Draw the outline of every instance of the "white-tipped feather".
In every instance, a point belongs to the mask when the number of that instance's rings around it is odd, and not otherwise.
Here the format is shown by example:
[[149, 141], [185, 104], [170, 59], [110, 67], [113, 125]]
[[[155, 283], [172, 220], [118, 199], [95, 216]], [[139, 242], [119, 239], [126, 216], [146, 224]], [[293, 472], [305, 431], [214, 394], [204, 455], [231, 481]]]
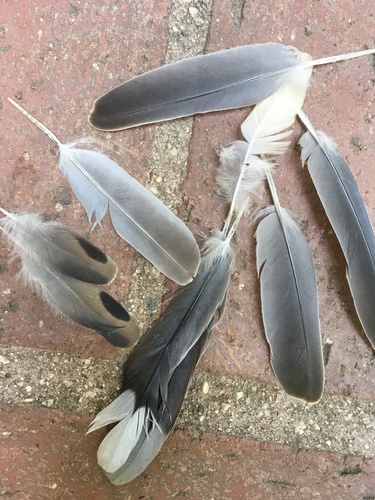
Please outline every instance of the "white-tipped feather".
[[187, 284], [195, 275], [201, 259], [195, 238], [183, 222], [168, 209], [165, 205], [114, 162], [102, 153], [77, 147], [83, 141], [76, 141], [63, 145], [54, 135], [15, 102], [9, 99], [12, 104], [50, 137], [60, 149], [59, 168], [68, 180], [73, 191], [84, 207], [90, 220], [94, 214], [96, 218], [95, 224], [99, 224], [108, 210], [116, 232], [168, 277], [180, 284]]
[[223, 310], [233, 257], [229, 241], [223, 241], [222, 232], [218, 231], [206, 242], [204, 253], [198, 273], [194, 280], [179, 291], [171, 301], [164, 314], [142, 339], [125, 363], [123, 393], [110, 405], [99, 413], [93, 422], [90, 431], [112, 422], [119, 421], [100, 445], [98, 452], [98, 462], [114, 484], [124, 484], [140, 474], [154, 458], [171, 431], [180, 409], [188, 386], [196, 365], [207, 344], [213, 327]]
[[60, 223], [45, 220], [40, 214], [12, 214], [0, 209], [7, 216], [0, 219], [0, 231], [7, 237], [13, 248], [12, 259], [20, 258], [21, 264], [21, 275], [26, 283], [33, 288], [54, 310], [84, 326], [95, 330], [113, 344], [120, 347], [130, 347], [139, 339], [140, 331], [138, 326], [121, 305], [99, 286], [112, 281], [117, 272], [117, 268], [114, 262], [96, 247], [76, 234]]

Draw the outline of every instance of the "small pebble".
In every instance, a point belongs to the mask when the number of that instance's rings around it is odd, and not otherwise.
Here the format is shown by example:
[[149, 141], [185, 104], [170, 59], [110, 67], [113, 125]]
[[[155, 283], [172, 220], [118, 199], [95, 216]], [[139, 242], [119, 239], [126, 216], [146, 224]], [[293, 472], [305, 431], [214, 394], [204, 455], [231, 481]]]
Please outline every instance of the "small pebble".
[[207, 394], [209, 391], [209, 385], [207, 381], [204, 381], [202, 388], [202, 390], [203, 394]]

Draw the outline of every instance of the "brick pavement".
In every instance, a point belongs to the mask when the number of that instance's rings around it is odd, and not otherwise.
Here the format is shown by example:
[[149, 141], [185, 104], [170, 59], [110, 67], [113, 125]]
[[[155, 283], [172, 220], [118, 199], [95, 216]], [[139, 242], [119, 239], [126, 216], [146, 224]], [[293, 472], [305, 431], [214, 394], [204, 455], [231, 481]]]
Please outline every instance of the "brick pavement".
[[[105, 430], [84, 436], [93, 415], [117, 393], [124, 353], [106, 344], [99, 336], [54, 316], [36, 296], [15, 280], [17, 264], [7, 265], [8, 245], [0, 241], [0, 326], [1, 428], [0, 495], [17, 499], [99, 499], [230, 498], [375, 498], [374, 460], [375, 426], [375, 356], [360, 329], [345, 277], [343, 258], [306, 172], [300, 168], [298, 151], [292, 148], [282, 159], [275, 181], [284, 204], [308, 221], [306, 232], [311, 245], [317, 270], [323, 343], [330, 351], [326, 372], [325, 397], [313, 408], [288, 399], [280, 390], [270, 368], [269, 355], [262, 328], [255, 265], [253, 230], [248, 220], [243, 221], [235, 241], [236, 259], [226, 314], [202, 360], [176, 430], [152, 465], [130, 485], [113, 487], [96, 464], [95, 452]], [[94, 99], [111, 87], [134, 75], [175, 59], [247, 43], [278, 41], [296, 46], [316, 57], [374, 46], [375, 9], [372, 1], [268, 2], [177, 0], [89, 3], [40, 0], [1, 3], [0, 8], [0, 81], [1, 205], [9, 210], [20, 209], [45, 212], [60, 219], [104, 249], [118, 263], [120, 272], [110, 291], [136, 315], [145, 328], [158, 316], [162, 297], [174, 287], [114, 234], [108, 219], [91, 234], [84, 211], [55, 167], [55, 151], [46, 138], [7, 103], [6, 96], [14, 97], [64, 141], [89, 135], [102, 143], [112, 157], [183, 216], [199, 239], [222, 221], [225, 209], [213, 193], [217, 149], [240, 136], [239, 125], [249, 110], [216, 113], [112, 134], [92, 130], [85, 119]], [[314, 124], [336, 140], [344, 157], [350, 163], [374, 225], [375, 221], [373, 122], [375, 114], [373, 57], [315, 69], [305, 108]], [[295, 137], [303, 130], [297, 123]]]

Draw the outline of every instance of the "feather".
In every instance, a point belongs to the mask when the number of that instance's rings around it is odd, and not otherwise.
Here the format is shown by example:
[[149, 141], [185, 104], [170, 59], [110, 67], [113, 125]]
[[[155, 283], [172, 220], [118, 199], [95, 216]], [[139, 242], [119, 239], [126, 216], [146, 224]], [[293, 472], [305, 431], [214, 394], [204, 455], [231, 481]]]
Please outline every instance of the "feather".
[[[311, 402], [319, 400], [323, 390], [324, 374], [317, 301], [317, 292], [315, 274], [308, 245], [293, 217], [280, 207], [271, 174], [273, 165], [256, 155], [277, 155], [283, 153], [289, 144], [285, 139], [291, 133], [290, 128], [303, 104], [312, 68], [299, 68], [272, 96], [257, 104], [240, 128], [247, 142], [237, 141], [222, 151], [218, 182], [220, 191], [231, 206], [222, 232], [230, 238], [235, 230], [241, 217], [264, 178], [268, 179], [276, 208], [270, 212], [263, 212], [264, 219], [259, 223], [257, 233], [257, 263], [261, 284], [262, 315], [267, 338], [271, 349], [271, 363], [275, 373], [287, 393], [295, 397]], [[232, 214], [237, 214], [231, 226]], [[306, 272], [304, 261], [308, 268]]]
[[155, 69], [133, 78], [108, 92], [96, 100], [89, 116], [89, 123], [99, 130], [116, 130], [133, 127], [138, 125], [177, 118], [194, 114], [249, 106], [265, 99], [275, 92], [290, 75], [298, 68], [318, 64], [324, 64], [350, 58], [373, 53], [374, 49], [349, 55], [337, 56], [311, 61], [305, 61], [310, 57], [294, 48], [275, 43], [260, 44], [248, 45], [190, 58]]
[[154, 458], [171, 431], [178, 414], [195, 367], [210, 337], [213, 326], [220, 318], [223, 311], [233, 257], [229, 239], [222, 240], [222, 233], [217, 232], [207, 243], [198, 273], [194, 280], [179, 291], [171, 301], [165, 313], [141, 340], [126, 362], [124, 368], [124, 381], [122, 394], [107, 407], [100, 412], [92, 423], [89, 432], [108, 424], [119, 421], [102, 442], [98, 451], [98, 462], [114, 484], [123, 484], [131, 480], [142, 472]]
[[302, 163], [307, 162], [307, 167], [328, 218], [337, 237], [345, 257], [347, 266], [346, 275], [353, 298], [356, 310], [364, 330], [372, 345], [375, 349], [375, 309], [374, 305], [375, 289], [375, 238], [373, 229], [355, 180], [347, 163], [339, 154], [333, 141], [322, 132], [315, 130], [305, 115], [301, 113], [301, 118], [308, 130], [300, 139]]
[[197, 272], [200, 259], [199, 249], [193, 235], [183, 222], [168, 209], [165, 205], [114, 162], [103, 154], [96, 151], [78, 148], [79, 141], [63, 144], [49, 131], [16, 103], [10, 99], [11, 103], [49, 136], [58, 145], [60, 154], [59, 168], [68, 180], [73, 191], [86, 210], [89, 221], [95, 213], [96, 221], [94, 225], [99, 224], [108, 210], [114, 227], [117, 233], [168, 277], [180, 284], [187, 284]]
[[277, 91], [266, 99], [258, 103], [250, 114], [241, 125], [241, 131], [247, 142], [247, 150], [242, 142], [235, 142], [233, 146], [239, 160], [236, 172], [236, 160], [232, 161], [231, 170], [235, 172], [231, 179], [237, 178], [237, 182], [230, 182], [226, 188], [226, 184], [230, 178], [227, 174], [227, 161], [222, 162], [218, 179], [220, 190], [227, 194], [227, 200], [232, 202], [225, 223], [223, 233], [227, 234], [231, 221], [233, 213], [237, 214], [230, 233], [235, 231], [239, 220], [248, 206], [250, 195], [256, 194], [256, 186], [271, 170], [273, 165], [264, 159], [259, 158], [255, 155], [277, 155], [282, 154], [291, 142], [283, 140], [289, 136], [296, 116], [303, 104], [312, 70], [312, 68], [298, 67], [288, 77]]
[[272, 367], [276, 376], [287, 394], [310, 403], [318, 402], [322, 394], [324, 383], [324, 371], [318, 308], [318, 299], [315, 273], [311, 253], [306, 240], [294, 215], [280, 207], [271, 174], [268, 178], [275, 206], [259, 213], [258, 217], [264, 216], [256, 229], [256, 258], [261, 290], [262, 316], [267, 340], [270, 346]]
[[114, 345], [120, 347], [130, 347], [139, 339], [140, 329], [124, 308], [98, 285], [112, 282], [118, 271], [114, 262], [93, 244], [74, 233], [61, 223], [46, 220], [42, 215], [29, 213], [12, 214], [0, 209], [7, 216], [0, 219], [0, 229], [13, 248], [13, 258], [19, 258], [22, 264], [21, 275], [26, 283], [35, 289], [54, 310], [80, 324], [97, 332]]

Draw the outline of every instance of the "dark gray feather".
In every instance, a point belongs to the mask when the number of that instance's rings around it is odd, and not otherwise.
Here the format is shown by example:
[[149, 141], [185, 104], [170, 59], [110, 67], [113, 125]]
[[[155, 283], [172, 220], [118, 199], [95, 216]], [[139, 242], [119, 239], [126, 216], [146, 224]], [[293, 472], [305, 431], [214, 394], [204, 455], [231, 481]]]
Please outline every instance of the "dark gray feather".
[[243, 46], [190, 58], [152, 70], [136, 77], [111, 90], [95, 101], [94, 106], [89, 116], [90, 123], [96, 128], [103, 130], [117, 130], [136, 126], [142, 124], [149, 123], [218, 110], [237, 108], [252, 105], [266, 98], [277, 90], [287, 70], [300, 62], [298, 50], [275, 43], [267, 43]]
[[98, 450], [98, 460], [108, 476], [117, 484], [123, 484], [142, 472], [156, 455], [172, 428], [181, 407], [185, 393], [196, 364], [205, 347], [214, 324], [220, 316], [224, 305], [233, 256], [228, 242], [222, 242], [218, 237], [217, 242], [225, 248], [221, 251], [211, 248], [208, 255], [203, 258], [197, 275], [192, 282], [181, 289], [172, 300], [164, 314], [143, 338], [127, 360], [124, 367], [124, 382], [121, 395], [106, 408], [99, 413], [92, 424], [90, 431], [112, 422], [120, 421], [104, 440]]
[[[157, 415], [155, 417], [158, 425], [153, 425], [151, 421], [148, 428], [144, 428], [136, 444], [124, 465], [113, 474], [106, 474], [113, 484], [118, 485], [128, 483], [144, 471], [151, 462], [157, 455], [172, 430], [181, 409], [187, 391], [196, 366], [210, 339], [214, 324], [213, 320], [209, 326], [196, 343], [190, 350], [174, 372], [168, 384], [168, 393], [166, 403], [160, 404]], [[124, 375], [126, 378], [126, 371]]]
[[271, 352], [271, 362], [274, 372], [284, 389], [289, 395], [308, 402], [317, 402], [322, 394], [324, 382], [324, 373], [318, 309], [316, 278], [310, 250], [297, 222], [282, 208], [279, 215], [275, 212], [270, 213], [263, 218], [259, 224], [256, 233], [257, 244], [256, 253], [258, 274], [260, 278], [263, 323]]
[[337, 237], [346, 259], [347, 267], [346, 274], [358, 316], [362, 324], [364, 330], [372, 345], [375, 349], [375, 238], [373, 229], [355, 180], [348, 165], [337, 151], [332, 141], [322, 132], [314, 132], [316, 140], [310, 132], [305, 132], [300, 141], [302, 149], [302, 163], [306, 162], [310, 174], [328, 218]]

